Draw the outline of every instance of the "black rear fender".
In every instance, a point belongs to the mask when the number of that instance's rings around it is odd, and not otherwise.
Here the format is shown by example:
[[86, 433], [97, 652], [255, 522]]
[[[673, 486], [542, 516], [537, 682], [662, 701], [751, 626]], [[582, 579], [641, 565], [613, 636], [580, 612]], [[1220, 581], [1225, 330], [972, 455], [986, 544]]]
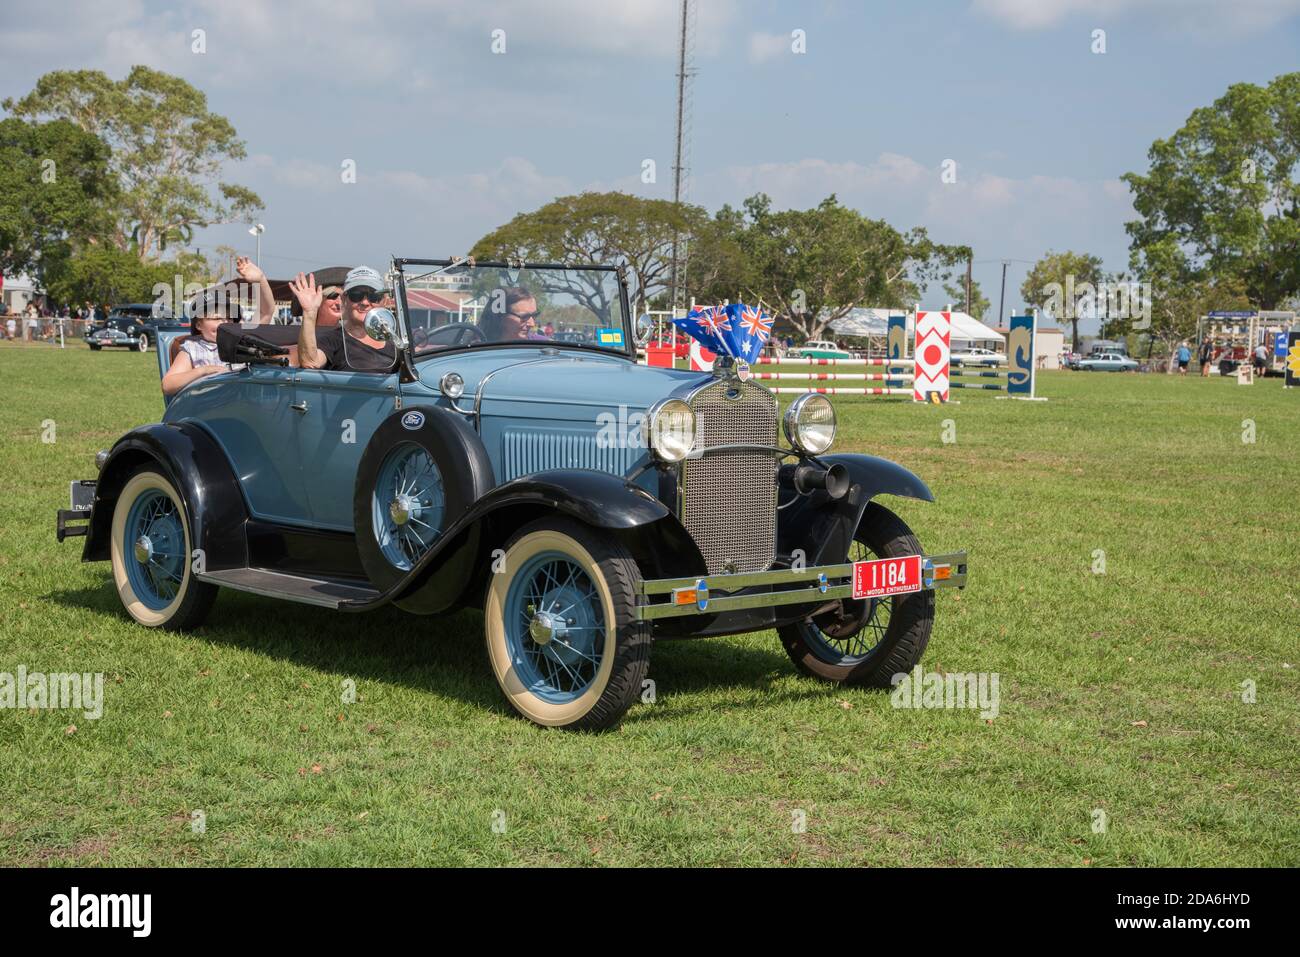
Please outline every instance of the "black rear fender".
[[223, 451], [209, 434], [193, 423], [150, 424], [127, 433], [113, 446], [97, 480], [95, 499], [82, 556], [82, 561], [102, 561], [110, 558], [111, 523], [116, 501], [129, 477], [143, 466], [155, 467], [170, 480], [182, 497], [191, 526], [193, 547], [203, 549], [205, 568], [212, 571], [247, 566], [245, 529], [248, 513], [238, 481]]

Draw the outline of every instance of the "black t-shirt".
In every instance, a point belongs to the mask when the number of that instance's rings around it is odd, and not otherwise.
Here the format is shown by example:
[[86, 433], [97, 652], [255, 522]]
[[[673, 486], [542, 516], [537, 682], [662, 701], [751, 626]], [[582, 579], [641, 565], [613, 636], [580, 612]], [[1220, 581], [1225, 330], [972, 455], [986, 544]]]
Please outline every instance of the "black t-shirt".
[[390, 372], [396, 368], [396, 353], [392, 341], [384, 343], [383, 349], [376, 349], [349, 335], [345, 345], [345, 335], [342, 325], [316, 330], [317, 347], [326, 357], [325, 369], [365, 372]]

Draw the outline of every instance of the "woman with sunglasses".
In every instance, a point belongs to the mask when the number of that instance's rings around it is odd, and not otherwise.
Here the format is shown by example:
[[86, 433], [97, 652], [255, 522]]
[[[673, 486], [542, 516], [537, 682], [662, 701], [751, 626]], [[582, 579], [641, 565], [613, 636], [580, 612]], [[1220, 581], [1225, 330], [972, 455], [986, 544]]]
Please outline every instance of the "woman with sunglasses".
[[316, 319], [317, 330], [336, 327], [340, 324], [342, 315], [343, 289], [338, 285], [330, 285], [321, 289], [322, 301]]
[[317, 318], [324, 300], [322, 289], [317, 286], [314, 275], [299, 274], [289, 285], [302, 307], [302, 323], [299, 334], [298, 351], [298, 366], [308, 368], [369, 372], [389, 372], [396, 366], [396, 350], [393, 342], [373, 340], [366, 332], [364, 323], [367, 312], [383, 303], [386, 295], [384, 279], [375, 270], [363, 266], [352, 269], [346, 276], [341, 299], [341, 320], [338, 326], [317, 330]]
[[479, 327], [487, 342], [505, 342], [541, 338], [535, 331], [541, 314], [533, 294], [525, 287], [518, 286], [500, 290], [502, 297], [491, 296], [496, 301], [497, 309], [490, 307], [485, 310], [479, 321]]

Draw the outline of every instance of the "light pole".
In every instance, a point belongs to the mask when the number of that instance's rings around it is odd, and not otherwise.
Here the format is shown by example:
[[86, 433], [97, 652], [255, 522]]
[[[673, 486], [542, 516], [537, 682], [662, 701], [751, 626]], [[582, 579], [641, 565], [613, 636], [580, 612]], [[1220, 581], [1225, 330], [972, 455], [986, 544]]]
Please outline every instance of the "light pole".
[[258, 223], [248, 229], [249, 234], [256, 237], [256, 263], [260, 269], [260, 252], [261, 236], [265, 229], [265, 225]]

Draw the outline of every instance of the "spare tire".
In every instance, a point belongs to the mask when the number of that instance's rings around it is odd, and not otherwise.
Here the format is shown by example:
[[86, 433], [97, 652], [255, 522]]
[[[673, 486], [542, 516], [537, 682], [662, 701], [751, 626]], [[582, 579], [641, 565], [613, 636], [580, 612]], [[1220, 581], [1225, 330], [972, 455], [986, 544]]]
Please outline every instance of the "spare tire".
[[460, 414], [433, 406], [396, 412], [377, 427], [360, 459], [354, 491], [354, 526], [359, 558], [373, 585], [384, 592], [405, 578], [418, 561], [437, 545], [449, 527], [494, 485], [490, 462], [476, 432]]

